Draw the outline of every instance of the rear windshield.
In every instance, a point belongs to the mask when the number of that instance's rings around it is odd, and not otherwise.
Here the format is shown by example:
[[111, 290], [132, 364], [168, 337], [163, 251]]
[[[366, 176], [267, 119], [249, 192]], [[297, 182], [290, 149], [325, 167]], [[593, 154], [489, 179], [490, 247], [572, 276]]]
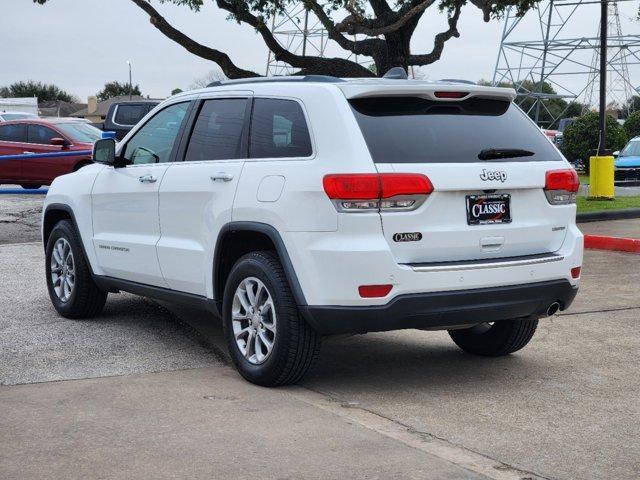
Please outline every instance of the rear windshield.
[[640, 156], [640, 140], [631, 140], [620, 153], [619, 155], [620, 157], [629, 156]]
[[476, 97], [457, 102], [435, 101], [417, 97], [374, 97], [350, 100], [350, 103], [374, 161], [378, 163], [463, 163], [480, 162], [478, 156], [481, 151], [491, 149], [525, 150], [530, 152], [527, 156], [493, 159], [489, 161], [520, 161], [518, 162], [560, 160], [560, 156], [552, 145], [523, 112], [510, 102]]

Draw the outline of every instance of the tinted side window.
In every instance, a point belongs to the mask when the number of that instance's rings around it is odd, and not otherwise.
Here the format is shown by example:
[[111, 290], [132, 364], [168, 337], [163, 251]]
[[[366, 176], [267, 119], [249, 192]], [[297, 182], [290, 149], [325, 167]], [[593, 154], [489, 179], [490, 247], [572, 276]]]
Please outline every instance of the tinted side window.
[[39, 125], [29, 125], [27, 135], [27, 142], [37, 144], [50, 144], [51, 138], [62, 138], [62, 136], [57, 132], [47, 127]]
[[242, 146], [242, 141], [245, 118], [247, 99], [217, 99], [205, 101], [200, 111], [187, 147], [185, 161], [194, 161], [232, 159], [244, 158], [244, 154]]
[[259, 158], [307, 157], [312, 154], [311, 142], [305, 118], [301, 107], [296, 101], [275, 99], [255, 99], [253, 108], [251, 129], [250, 150], [250, 158]]
[[184, 121], [189, 107], [189, 101], [169, 106], [157, 113], [141, 128], [134, 134], [127, 144], [124, 154], [124, 158], [131, 163], [136, 164], [161, 163], [169, 161], [177, 136]]
[[149, 107], [145, 105], [117, 105], [114, 121], [117, 124], [127, 126], [132, 126], [136, 124], [142, 117], [148, 113]]
[[18, 125], [14, 124], [12, 125], [4, 125], [0, 126], [0, 141], [19, 142], [27, 142], [27, 130], [26, 125]]

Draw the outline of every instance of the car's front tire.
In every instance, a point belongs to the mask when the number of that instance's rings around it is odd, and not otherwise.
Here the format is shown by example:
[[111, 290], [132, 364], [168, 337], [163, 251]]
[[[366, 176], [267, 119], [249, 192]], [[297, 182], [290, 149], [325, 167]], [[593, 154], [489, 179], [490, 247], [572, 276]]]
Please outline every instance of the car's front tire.
[[91, 318], [99, 314], [102, 310], [106, 301], [107, 293], [100, 289], [93, 280], [88, 262], [84, 255], [80, 240], [72, 223], [68, 220], [61, 220], [54, 226], [47, 241], [46, 250], [46, 276], [49, 295], [54, 307], [59, 314], [65, 317], [74, 319]]
[[240, 374], [248, 381], [263, 386], [275, 386], [296, 383], [309, 371], [317, 358], [320, 347], [320, 337], [300, 315], [285, 274], [277, 255], [270, 251], [259, 251], [247, 254], [238, 260], [229, 274], [225, 288], [223, 306], [223, 323], [225, 336], [232, 360]]
[[485, 356], [503, 356], [519, 350], [526, 346], [533, 336], [538, 324], [538, 320], [534, 318], [524, 318], [488, 323], [483, 323], [470, 328], [454, 330], [449, 330], [449, 334], [453, 341], [463, 350], [469, 353]]

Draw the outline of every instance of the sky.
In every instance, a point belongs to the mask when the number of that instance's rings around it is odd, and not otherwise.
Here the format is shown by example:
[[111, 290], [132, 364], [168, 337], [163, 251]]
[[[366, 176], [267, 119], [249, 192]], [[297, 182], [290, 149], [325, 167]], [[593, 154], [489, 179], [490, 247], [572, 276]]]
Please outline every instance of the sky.
[[[133, 82], [140, 85], [143, 94], [160, 98], [168, 96], [173, 88], [187, 89], [195, 79], [205, 76], [215, 65], [192, 54], [165, 37], [149, 23], [147, 15], [129, 0], [51, 0], [44, 6], [33, 4], [31, 0], [0, 0], [0, 86], [21, 80], [31, 79], [55, 84], [82, 100], [100, 90], [106, 81], [128, 82], [128, 59], [132, 64]], [[200, 42], [226, 52], [240, 66], [263, 74], [266, 67], [267, 49], [251, 27], [231, 21], [208, 0], [200, 12], [193, 12], [184, 7], [162, 4], [155, 0], [153, 4], [172, 24]], [[485, 23], [479, 10], [471, 5], [463, 9], [459, 29], [462, 37], [448, 41], [440, 62], [420, 68], [427, 79], [458, 78], [473, 80], [492, 78], [503, 25], [496, 21]], [[431, 50], [435, 33], [446, 29], [446, 16], [432, 7], [425, 15], [412, 41], [412, 53], [423, 53]], [[582, 12], [575, 35], [596, 34], [597, 10]], [[532, 16], [529, 23], [523, 22], [520, 33], [524, 38], [539, 36], [539, 29]], [[625, 16], [630, 18], [638, 2], [626, 2]], [[640, 23], [632, 24], [637, 34]]]

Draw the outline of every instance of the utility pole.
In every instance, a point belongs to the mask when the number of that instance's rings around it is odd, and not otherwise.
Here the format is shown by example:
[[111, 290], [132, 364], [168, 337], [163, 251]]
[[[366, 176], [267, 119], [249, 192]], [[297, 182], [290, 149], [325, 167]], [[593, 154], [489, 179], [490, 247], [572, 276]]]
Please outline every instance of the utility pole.
[[607, 91], [606, 87], [607, 73], [607, 54], [608, 38], [607, 34], [608, 20], [608, 0], [600, 0], [601, 6], [600, 49], [600, 70], [599, 75], [600, 81], [599, 90], [599, 137], [598, 148], [596, 156], [590, 157], [589, 169], [590, 177], [589, 194], [590, 198], [600, 198], [614, 200], [615, 196], [615, 181], [614, 158], [606, 147], [606, 97]]
[[608, 0], [601, 0], [601, 14], [600, 37], [600, 67], [599, 98], [599, 142], [597, 156], [606, 156], [606, 91], [607, 69], [607, 42], [608, 14]]
[[127, 64], [129, 69], [129, 99], [131, 102], [132, 98], [132, 65], [130, 60], [127, 60]]

